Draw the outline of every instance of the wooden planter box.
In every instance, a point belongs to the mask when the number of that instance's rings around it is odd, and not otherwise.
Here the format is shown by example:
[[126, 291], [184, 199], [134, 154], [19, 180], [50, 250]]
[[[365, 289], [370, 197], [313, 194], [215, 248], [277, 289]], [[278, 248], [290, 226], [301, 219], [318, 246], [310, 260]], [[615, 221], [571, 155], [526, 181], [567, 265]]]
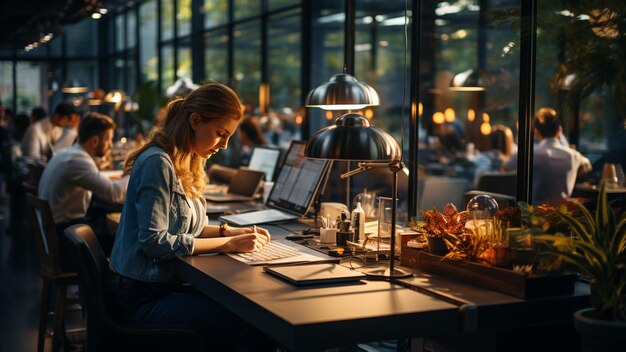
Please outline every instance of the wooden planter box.
[[402, 265], [475, 285], [524, 299], [573, 294], [577, 274], [573, 273], [557, 275], [531, 276], [518, 272], [497, 267], [491, 267], [471, 262], [443, 259], [443, 257], [431, 254], [419, 249], [403, 246], [401, 253], [401, 261]]

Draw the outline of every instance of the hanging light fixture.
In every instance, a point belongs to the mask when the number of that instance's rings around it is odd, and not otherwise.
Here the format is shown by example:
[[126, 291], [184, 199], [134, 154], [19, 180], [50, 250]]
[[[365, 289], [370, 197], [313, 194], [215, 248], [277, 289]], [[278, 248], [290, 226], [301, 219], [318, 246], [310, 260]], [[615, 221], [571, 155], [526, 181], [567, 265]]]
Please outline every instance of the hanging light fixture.
[[311, 90], [306, 99], [305, 104], [308, 107], [317, 107], [326, 110], [357, 110], [362, 109], [368, 106], [378, 106], [380, 103], [380, 99], [375, 89], [366, 83], [359, 81], [353, 76], [344, 72], [341, 74], [336, 74], [331, 77], [329, 81]]
[[483, 70], [479, 69], [471, 69], [464, 71], [457, 74], [451, 79], [449, 90], [453, 91], [476, 92], [481, 91], [485, 91], [488, 80]]
[[62, 91], [63, 93], [72, 94], [80, 94], [88, 92], [88, 87], [84, 84], [78, 80], [67, 80], [63, 85]]

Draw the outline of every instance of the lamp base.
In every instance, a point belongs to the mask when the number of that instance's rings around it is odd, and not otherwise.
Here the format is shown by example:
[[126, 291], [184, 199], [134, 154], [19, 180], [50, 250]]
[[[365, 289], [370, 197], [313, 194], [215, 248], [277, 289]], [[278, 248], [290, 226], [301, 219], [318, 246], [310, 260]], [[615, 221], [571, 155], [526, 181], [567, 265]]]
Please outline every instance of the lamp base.
[[367, 275], [372, 277], [387, 278], [405, 278], [414, 275], [409, 271], [402, 269], [394, 268], [393, 272], [388, 268], [378, 268], [373, 270], [362, 271]]

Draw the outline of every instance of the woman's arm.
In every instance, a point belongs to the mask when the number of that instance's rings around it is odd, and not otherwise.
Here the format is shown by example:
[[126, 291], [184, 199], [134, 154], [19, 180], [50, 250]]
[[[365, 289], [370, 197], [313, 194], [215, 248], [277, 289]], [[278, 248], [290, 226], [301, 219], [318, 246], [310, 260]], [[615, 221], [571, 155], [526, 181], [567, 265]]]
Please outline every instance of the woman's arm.
[[219, 230], [219, 226], [211, 225], [206, 225], [203, 230], [201, 236], [195, 240], [193, 254], [199, 254], [217, 252], [245, 252], [260, 251], [270, 240], [271, 236], [267, 230], [256, 226], [240, 228], [227, 227], [224, 232], [224, 237], [220, 237]]

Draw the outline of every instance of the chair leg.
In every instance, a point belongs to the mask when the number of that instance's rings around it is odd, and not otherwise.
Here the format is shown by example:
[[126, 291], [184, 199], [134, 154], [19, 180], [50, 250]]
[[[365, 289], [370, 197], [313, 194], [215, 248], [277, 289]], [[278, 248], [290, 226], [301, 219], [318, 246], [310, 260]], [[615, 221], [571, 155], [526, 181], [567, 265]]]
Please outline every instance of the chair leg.
[[54, 327], [52, 343], [52, 351], [59, 351], [63, 341], [65, 332], [64, 323], [64, 319], [65, 307], [67, 291], [67, 286], [62, 284], [58, 284], [56, 291], [56, 300], [54, 316]]
[[47, 326], [47, 318], [49, 309], [49, 304], [51, 289], [51, 284], [49, 280], [45, 279], [44, 278], [43, 283], [41, 302], [40, 316], [38, 337], [37, 352], [43, 352], [45, 343], [45, 339]]

